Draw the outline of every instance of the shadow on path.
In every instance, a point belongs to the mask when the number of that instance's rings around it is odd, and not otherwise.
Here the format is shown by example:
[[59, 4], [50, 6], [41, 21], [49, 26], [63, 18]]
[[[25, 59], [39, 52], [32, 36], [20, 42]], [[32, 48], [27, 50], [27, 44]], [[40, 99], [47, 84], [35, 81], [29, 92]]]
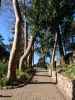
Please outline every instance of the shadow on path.
[[9, 95], [0, 95], [0, 98], [11, 98], [13, 96]]
[[29, 82], [29, 84], [55, 84], [56, 85], [58, 83], [54, 82], [43, 82], [36, 81], [32, 82]]
[[36, 71], [35, 76], [34, 74], [33, 80], [30, 81], [29, 84], [52, 84], [56, 85], [57, 83], [57, 76], [56, 74], [56, 78], [54, 82], [52, 81], [51, 76], [48, 75], [48, 71], [46, 70], [39, 70], [41, 71]]
[[46, 70], [38, 70], [35, 72], [49, 72]]
[[72, 100], [75, 100], [75, 80], [72, 80], [72, 86], [73, 84], [72, 91], [73, 89], [72, 94]]
[[52, 77], [48, 75], [43, 75], [35, 74], [35, 76], [39, 76], [46, 77]]

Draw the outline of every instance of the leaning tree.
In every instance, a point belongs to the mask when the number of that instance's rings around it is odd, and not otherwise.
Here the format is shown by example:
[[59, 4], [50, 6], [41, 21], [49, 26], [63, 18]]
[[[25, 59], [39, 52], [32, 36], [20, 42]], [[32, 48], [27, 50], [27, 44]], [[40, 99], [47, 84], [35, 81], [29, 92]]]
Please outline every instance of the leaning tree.
[[[8, 68], [7, 79], [10, 80], [15, 80], [16, 78], [16, 65], [17, 67], [16, 59], [17, 47], [19, 40], [18, 42], [18, 37], [19, 39], [22, 33], [23, 27], [22, 28], [23, 20], [23, 15], [22, 15], [20, 7], [19, 2], [18, 0], [12, 0], [12, 2], [14, 10], [16, 20], [15, 23], [15, 27], [14, 38], [11, 50], [8, 64]], [[28, 45], [26, 49], [27, 50], [24, 50], [23, 54], [20, 59], [19, 66], [20, 70], [22, 65], [23, 60], [27, 58], [30, 52], [30, 50], [32, 46], [34, 39], [35, 36], [33, 35], [31, 35], [29, 40]]]

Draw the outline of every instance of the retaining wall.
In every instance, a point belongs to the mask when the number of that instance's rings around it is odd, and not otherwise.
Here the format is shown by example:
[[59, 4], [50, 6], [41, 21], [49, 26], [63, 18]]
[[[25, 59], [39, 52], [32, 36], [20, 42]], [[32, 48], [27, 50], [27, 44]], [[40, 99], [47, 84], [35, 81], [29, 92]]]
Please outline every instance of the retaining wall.
[[[75, 80], [68, 79], [68, 78], [58, 73], [57, 74], [57, 86], [61, 92], [62, 94], [63, 92], [63, 94], [66, 98], [66, 100], [75, 100]], [[53, 71], [52, 76], [53, 80], [56, 80], [55, 73], [55, 71]]]

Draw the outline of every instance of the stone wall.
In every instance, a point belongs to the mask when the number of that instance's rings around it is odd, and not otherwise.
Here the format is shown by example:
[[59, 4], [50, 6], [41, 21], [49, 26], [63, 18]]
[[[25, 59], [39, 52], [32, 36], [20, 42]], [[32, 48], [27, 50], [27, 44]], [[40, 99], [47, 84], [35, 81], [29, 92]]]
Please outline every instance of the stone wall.
[[[75, 81], [73, 80], [71, 80], [66, 77], [65, 77], [62, 75], [58, 73], [57, 74], [57, 86], [61, 92], [62, 94], [63, 92], [63, 94], [66, 98], [66, 100], [75, 100]], [[52, 74], [53, 78], [52, 76], [53, 80], [56, 80], [55, 73], [54, 71]]]

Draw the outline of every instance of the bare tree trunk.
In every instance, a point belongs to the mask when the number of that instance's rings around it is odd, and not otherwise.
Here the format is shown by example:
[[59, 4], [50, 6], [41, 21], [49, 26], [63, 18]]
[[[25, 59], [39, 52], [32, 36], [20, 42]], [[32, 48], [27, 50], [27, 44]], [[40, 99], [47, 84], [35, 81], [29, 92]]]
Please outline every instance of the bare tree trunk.
[[[25, 20], [24, 34], [24, 50], [23, 55], [26, 50], [28, 45], [28, 27], [26, 19]], [[21, 63], [24, 63], [23, 70], [25, 69], [25, 66], [27, 66], [27, 59], [26, 59]]]
[[53, 76], [52, 75], [53, 65], [55, 57], [55, 53], [57, 44], [57, 36], [58, 34], [56, 32], [55, 37], [55, 41], [53, 50], [52, 54], [51, 65], [51, 69], [49, 69], [49, 75]]
[[29, 57], [29, 67], [32, 67], [32, 55], [33, 57], [32, 46], [31, 49]]
[[61, 25], [59, 23], [59, 32], [58, 39], [59, 49], [61, 57], [61, 64], [65, 64], [64, 53], [65, 50], [64, 45], [62, 39], [62, 34]]
[[30, 50], [29, 59], [29, 67], [31, 67], [31, 52]]
[[34, 42], [33, 44], [33, 48], [32, 53], [33, 51], [32, 63], [34, 66], [34, 51], [35, 53], [34, 48]]
[[[32, 67], [33, 61], [34, 51], [34, 42], [33, 45], [32, 45], [29, 57], [29, 67]], [[32, 68], [32, 69], [33, 69], [34, 68]]]
[[18, 1], [16, 0], [12, 0], [14, 11], [16, 19], [15, 26], [15, 31], [13, 43], [12, 48], [10, 54], [8, 65], [7, 79], [10, 80], [8, 79], [12, 79], [12, 80], [16, 78], [16, 67], [15, 58], [14, 60], [15, 56], [16, 46], [19, 32], [20, 24], [21, 24], [20, 21], [21, 21], [20, 18], [21, 17], [19, 9]]
[[[27, 49], [28, 43], [28, 25], [26, 21], [26, 28], [25, 39], [25, 50]], [[27, 66], [27, 59], [23, 62], [25, 62], [25, 66]], [[25, 52], [26, 51], [24, 51], [24, 52]]]
[[28, 46], [26, 50], [22, 56], [21, 57], [19, 63], [19, 71], [21, 71], [22, 64], [23, 60], [27, 58], [30, 52], [31, 48], [33, 44], [33, 37], [31, 36], [29, 43], [28, 41]]

